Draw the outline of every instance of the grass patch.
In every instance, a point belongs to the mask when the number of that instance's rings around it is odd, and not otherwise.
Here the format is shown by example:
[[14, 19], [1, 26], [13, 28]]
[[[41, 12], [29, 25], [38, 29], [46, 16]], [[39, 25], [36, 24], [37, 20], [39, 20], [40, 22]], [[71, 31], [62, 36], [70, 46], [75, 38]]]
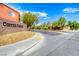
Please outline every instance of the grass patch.
[[22, 31], [24, 32], [20, 32], [12, 33], [0, 36], [0, 46], [6, 45], [9, 44], [15, 43], [22, 40], [32, 37], [35, 33], [34, 32], [26, 31]]

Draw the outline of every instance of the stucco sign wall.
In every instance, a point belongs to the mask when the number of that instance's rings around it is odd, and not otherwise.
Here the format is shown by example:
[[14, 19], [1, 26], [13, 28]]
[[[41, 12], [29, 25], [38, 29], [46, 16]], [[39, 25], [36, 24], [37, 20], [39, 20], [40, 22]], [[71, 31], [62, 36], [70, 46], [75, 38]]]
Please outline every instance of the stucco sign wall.
[[26, 29], [26, 25], [19, 23], [11, 21], [1, 18], [0, 19], [0, 35], [1, 35], [14, 32], [25, 31]]

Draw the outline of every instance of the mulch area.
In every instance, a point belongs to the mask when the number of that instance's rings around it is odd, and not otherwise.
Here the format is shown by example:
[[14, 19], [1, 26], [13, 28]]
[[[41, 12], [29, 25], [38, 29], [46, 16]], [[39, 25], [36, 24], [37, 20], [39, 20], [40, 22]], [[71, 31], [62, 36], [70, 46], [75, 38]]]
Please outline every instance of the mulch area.
[[21, 31], [23, 32], [10, 33], [11, 34], [1, 35], [0, 38], [0, 46], [6, 45], [18, 42], [19, 41], [23, 41], [21, 40], [27, 39], [35, 35], [35, 33], [34, 32], [26, 31]]

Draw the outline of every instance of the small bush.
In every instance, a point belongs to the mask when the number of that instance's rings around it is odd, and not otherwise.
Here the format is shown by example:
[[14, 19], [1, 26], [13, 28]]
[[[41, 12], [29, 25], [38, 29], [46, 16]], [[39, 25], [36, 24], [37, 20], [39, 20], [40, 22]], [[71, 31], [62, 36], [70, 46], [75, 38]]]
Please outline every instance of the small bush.
[[48, 27], [44, 27], [44, 30], [48, 30]]

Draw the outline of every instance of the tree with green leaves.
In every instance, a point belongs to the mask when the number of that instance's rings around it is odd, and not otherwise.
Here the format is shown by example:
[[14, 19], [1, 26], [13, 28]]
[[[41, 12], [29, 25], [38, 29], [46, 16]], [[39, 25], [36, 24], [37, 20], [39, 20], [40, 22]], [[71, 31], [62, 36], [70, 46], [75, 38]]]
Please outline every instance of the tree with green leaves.
[[62, 30], [64, 28], [66, 24], [66, 19], [64, 17], [60, 17], [59, 20], [53, 22], [52, 25], [52, 29]]
[[36, 23], [37, 21], [38, 23], [38, 16], [36, 14], [29, 12], [27, 13], [23, 13], [21, 19], [22, 17], [22, 22], [27, 25], [27, 28], [30, 29], [32, 25]]
[[46, 30], [48, 27], [48, 23], [45, 22], [39, 26], [41, 26], [41, 30], [42, 29]]
[[58, 21], [58, 22], [59, 25], [57, 25], [61, 27], [62, 30], [65, 26], [66, 24], [66, 19], [64, 17], [60, 17]]
[[72, 30], [78, 30], [79, 28], [79, 24], [76, 20], [74, 21], [68, 21], [68, 25], [71, 31]]
[[54, 21], [53, 23], [52, 21], [52, 29], [56, 30], [60, 28], [59, 25], [58, 21]]

